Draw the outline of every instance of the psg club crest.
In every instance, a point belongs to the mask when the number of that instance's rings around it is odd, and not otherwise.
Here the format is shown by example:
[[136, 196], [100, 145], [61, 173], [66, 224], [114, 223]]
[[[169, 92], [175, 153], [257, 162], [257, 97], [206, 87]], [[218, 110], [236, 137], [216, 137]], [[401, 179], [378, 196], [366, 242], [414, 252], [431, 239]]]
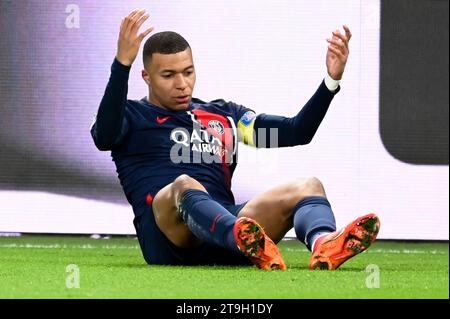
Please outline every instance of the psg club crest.
[[224, 133], [224, 128], [223, 124], [219, 121], [215, 120], [211, 120], [208, 122], [208, 126], [216, 132], [221, 135], [225, 134]]

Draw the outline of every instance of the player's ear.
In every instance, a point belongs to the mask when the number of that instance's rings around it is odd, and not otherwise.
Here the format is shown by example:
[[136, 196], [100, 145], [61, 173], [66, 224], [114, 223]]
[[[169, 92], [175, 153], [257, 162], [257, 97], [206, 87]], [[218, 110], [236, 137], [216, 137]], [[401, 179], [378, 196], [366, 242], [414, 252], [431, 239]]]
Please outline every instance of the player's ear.
[[144, 69], [143, 69], [141, 73], [142, 77], [147, 84], [150, 85], [149, 73]]

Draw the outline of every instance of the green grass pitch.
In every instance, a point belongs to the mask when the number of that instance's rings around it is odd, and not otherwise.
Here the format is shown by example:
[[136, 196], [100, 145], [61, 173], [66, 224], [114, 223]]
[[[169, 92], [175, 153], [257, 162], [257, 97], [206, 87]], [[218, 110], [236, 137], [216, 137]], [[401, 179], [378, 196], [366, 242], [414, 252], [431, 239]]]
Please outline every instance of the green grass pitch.
[[[143, 259], [136, 239], [123, 237], [95, 240], [85, 236], [47, 236], [26, 235], [19, 237], [0, 237], [0, 298], [123, 298], [194, 299], [203, 298], [214, 299], [243, 298], [255, 299], [352, 298], [449, 298], [449, 243], [375, 242], [371, 248], [350, 260], [335, 271], [312, 271], [307, 268], [310, 254], [299, 242], [292, 240], [280, 242], [280, 248], [288, 267], [288, 271], [261, 271], [254, 267], [206, 266], [189, 267], [181, 266], [148, 266]], [[75, 286], [78, 277], [79, 288]]]

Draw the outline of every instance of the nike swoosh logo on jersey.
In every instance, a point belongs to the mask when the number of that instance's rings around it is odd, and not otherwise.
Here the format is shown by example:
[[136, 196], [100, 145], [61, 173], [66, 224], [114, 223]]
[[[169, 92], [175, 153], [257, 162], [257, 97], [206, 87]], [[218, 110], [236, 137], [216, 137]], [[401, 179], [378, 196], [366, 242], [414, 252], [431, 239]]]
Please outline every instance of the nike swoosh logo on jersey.
[[158, 115], [156, 119], [159, 124], [163, 124], [165, 122], [171, 117], [169, 116], [167, 116], [162, 118], [161, 119]]

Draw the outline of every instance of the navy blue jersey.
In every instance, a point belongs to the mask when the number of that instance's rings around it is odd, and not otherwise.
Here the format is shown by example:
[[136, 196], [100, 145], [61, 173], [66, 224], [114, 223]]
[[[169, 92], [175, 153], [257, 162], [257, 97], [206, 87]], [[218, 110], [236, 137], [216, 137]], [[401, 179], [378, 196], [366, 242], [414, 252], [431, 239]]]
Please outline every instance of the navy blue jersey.
[[[148, 194], [154, 197], [158, 191], [182, 174], [186, 174], [199, 181], [213, 198], [221, 204], [230, 205], [235, 204], [231, 188], [231, 179], [236, 166], [238, 135], [243, 142], [258, 147], [269, 147], [271, 128], [277, 128], [277, 147], [293, 146], [309, 143], [325, 115], [333, 97], [339, 90], [332, 92], [328, 89], [323, 81], [315, 93], [297, 115], [291, 118], [264, 114], [256, 116], [253, 111], [243, 106], [222, 100], [215, 100], [208, 103], [193, 98], [188, 109], [184, 111], [174, 112], [151, 104], [144, 98], [139, 101], [127, 100], [129, 68], [114, 60], [111, 69], [111, 76], [99, 108], [96, 120], [90, 131], [97, 147], [101, 150], [109, 150], [116, 165], [118, 175], [126, 196], [133, 208], [142, 207]], [[267, 129], [260, 142], [257, 133], [260, 129]], [[141, 210], [134, 209], [136, 214]]]
[[116, 166], [119, 179], [129, 202], [133, 205], [139, 205], [144, 202], [148, 194], [155, 196], [158, 191], [180, 175], [186, 174], [199, 181], [213, 198], [222, 204], [234, 204], [234, 198], [231, 189], [231, 179], [236, 166], [237, 144], [237, 122], [250, 109], [221, 99], [207, 103], [194, 98], [186, 111], [173, 112], [151, 104], [144, 98], [139, 101], [128, 100], [125, 109], [125, 121], [117, 145], [112, 149], [111, 154]]

